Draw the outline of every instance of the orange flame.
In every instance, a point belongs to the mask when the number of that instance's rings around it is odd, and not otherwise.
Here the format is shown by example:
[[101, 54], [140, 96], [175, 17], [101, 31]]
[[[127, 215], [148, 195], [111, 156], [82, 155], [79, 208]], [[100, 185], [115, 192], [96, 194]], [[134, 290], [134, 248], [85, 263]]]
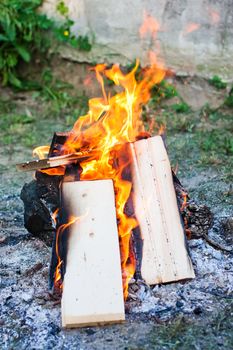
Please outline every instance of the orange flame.
[[182, 194], [183, 202], [180, 210], [182, 211], [180, 212], [183, 212], [187, 205], [188, 194], [187, 193], [183, 191]]
[[188, 218], [188, 217], [190, 213], [188, 209], [187, 211], [188, 201], [188, 193], [184, 191], [181, 193], [183, 200], [183, 202], [180, 209], [182, 215], [186, 209], [186, 215], [183, 216], [185, 232], [187, 237], [187, 239], [191, 239], [191, 230], [189, 229]]
[[92, 78], [89, 74], [84, 80], [83, 82], [85, 86], [90, 86], [92, 82]]
[[55, 228], [57, 224], [57, 217], [59, 212], [59, 208], [58, 208], [53, 212], [52, 217], [52, 219], [54, 223]]
[[[134, 68], [129, 73], [125, 74], [121, 71], [119, 65], [115, 64], [109, 69], [103, 64], [99, 64], [94, 68], [97, 79], [101, 87], [102, 93], [102, 97], [89, 99], [89, 112], [77, 120], [61, 152], [63, 155], [87, 150], [91, 151], [95, 155], [90, 159], [81, 162], [82, 171], [80, 175], [80, 180], [112, 179], [114, 184], [116, 208], [121, 255], [122, 276], [124, 291], [124, 297], [126, 298], [128, 294], [128, 282], [133, 277], [135, 270], [135, 259], [131, 245], [131, 235], [132, 231], [138, 224], [135, 217], [127, 215], [126, 210], [126, 204], [131, 194], [132, 186], [129, 170], [131, 159], [128, 143], [136, 141], [140, 135], [146, 134], [141, 117], [142, 106], [147, 103], [150, 97], [150, 89], [164, 78], [165, 74], [165, 70], [161, 64], [158, 64], [156, 56], [151, 51], [150, 56], [151, 65], [142, 70], [137, 81], [135, 75], [139, 67], [139, 61], [137, 60]], [[55, 283], [61, 280], [61, 275], [60, 270], [62, 263], [58, 249], [58, 238], [68, 226], [75, 222], [78, 218], [70, 218], [68, 223], [60, 226], [57, 232], [56, 251], [58, 259], [58, 265], [56, 270]], [[106, 92], [104, 84], [104, 76], [112, 80], [119, 88], [120, 92], [113, 96]], [[64, 168], [59, 168], [44, 170], [47, 174], [64, 174]], [[149, 22], [154, 29], [154, 34], [158, 26], [149, 17]], [[147, 30], [146, 26], [142, 31]]]
[[190, 23], [184, 28], [183, 35], [186, 35], [190, 33], [198, 30], [201, 26], [200, 24], [196, 23]]
[[[36, 157], [40, 159], [44, 159], [48, 156], [50, 148], [50, 146], [39, 146], [33, 150], [33, 157]], [[56, 176], [60, 175], [60, 176], [65, 174], [65, 171], [66, 167], [64, 166], [59, 166], [55, 168], [43, 169], [40, 170], [40, 171], [49, 175], [53, 176], [58, 175]]]
[[214, 9], [209, 7], [209, 14], [211, 18], [211, 23], [215, 25], [219, 23], [220, 19], [220, 15], [218, 11], [214, 10]]
[[[124, 293], [125, 299], [127, 296], [127, 286], [135, 271], [135, 262], [130, 250], [130, 245], [131, 231], [138, 225], [135, 217], [128, 217], [125, 211], [125, 205], [130, 195], [132, 187], [132, 182], [123, 175], [129, 167], [131, 160], [126, 143], [130, 142], [134, 142], [140, 134], [144, 132], [144, 127], [141, 118], [142, 105], [146, 103], [150, 97], [150, 90], [154, 84], [158, 83], [164, 78], [165, 70], [157, 65], [156, 59], [155, 55], [151, 54], [151, 66], [143, 70], [140, 80], [136, 81], [135, 74], [139, 66], [138, 60], [132, 71], [127, 74], [123, 74], [118, 65], [114, 65], [109, 69], [103, 64], [95, 66], [96, 77], [102, 89], [102, 98], [94, 98], [89, 101], [89, 110], [88, 114], [79, 118], [75, 124], [71, 133], [63, 149], [64, 154], [73, 153], [78, 150], [87, 148], [93, 150], [96, 154], [95, 159], [81, 162], [81, 166], [83, 170], [81, 174], [81, 180], [93, 179], [104, 179], [108, 178], [113, 179], [115, 191], [117, 218], [118, 220], [118, 228], [121, 250], [122, 278], [123, 276]], [[104, 76], [110, 79], [123, 90], [112, 97], [106, 93], [104, 85]]]
[[139, 29], [140, 38], [144, 38], [147, 34], [151, 34], [152, 38], [155, 39], [157, 35], [157, 33], [159, 29], [159, 25], [158, 21], [149, 14], [146, 12], [144, 12], [143, 17], [143, 22]]
[[66, 167], [64, 166], [58, 166], [58, 167], [46, 169], [42, 169], [40, 170], [42, 173], [46, 173], [47, 175], [56, 176], [63, 176], [65, 173]]
[[33, 157], [38, 157], [40, 159], [45, 159], [48, 155], [50, 148], [50, 146], [40, 146], [36, 148], [33, 151]]
[[[64, 224], [60, 226], [59, 227], [56, 234], [56, 253], [58, 261], [55, 272], [54, 283], [55, 288], [62, 288], [62, 287], [61, 266], [63, 262], [59, 254], [59, 238], [62, 233], [70, 226], [75, 223], [78, 219], [78, 217], [70, 216], [72, 217], [69, 217], [68, 223]], [[56, 223], [56, 220], [59, 209], [58, 209], [54, 212], [53, 217], [53, 218]]]

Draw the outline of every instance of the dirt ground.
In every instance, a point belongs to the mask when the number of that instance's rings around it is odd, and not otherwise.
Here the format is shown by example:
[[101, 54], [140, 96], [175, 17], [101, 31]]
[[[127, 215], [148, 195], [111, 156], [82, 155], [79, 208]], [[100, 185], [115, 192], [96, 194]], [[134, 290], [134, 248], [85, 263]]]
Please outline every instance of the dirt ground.
[[[61, 329], [60, 304], [48, 292], [48, 272], [51, 250], [43, 241], [30, 235], [24, 228], [23, 205], [19, 197], [22, 186], [33, 178], [31, 173], [18, 173], [15, 168], [15, 163], [31, 159], [31, 150], [36, 146], [50, 143], [54, 131], [70, 130], [76, 117], [85, 113], [87, 106], [87, 93], [80, 88], [81, 84], [73, 81], [74, 87], [59, 88], [57, 83], [50, 82], [42, 91], [16, 92], [2, 88], [0, 103], [0, 230], [0, 349], [126, 349], [130, 350], [151, 349], [233, 349], [233, 337], [232, 332], [233, 320], [232, 295], [233, 277], [233, 254], [214, 249], [202, 238], [188, 242], [197, 278], [190, 282], [156, 286], [150, 291], [144, 285], [137, 291], [138, 303], [128, 305], [126, 324], [70, 330]], [[233, 110], [226, 108], [223, 104], [227, 92], [216, 90], [205, 81], [192, 78], [172, 80], [180, 96], [157, 102], [153, 97], [143, 116], [147, 125], [153, 117], [160, 123], [166, 123], [168, 152], [173, 166], [178, 165], [178, 176], [195, 201], [209, 206], [213, 214], [213, 225], [209, 233], [211, 238], [229, 249], [233, 242], [233, 198], [232, 177], [233, 153], [232, 135], [233, 127]], [[70, 82], [70, 76], [74, 74], [74, 66], [70, 71], [66, 65], [60, 71], [56, 71], [56, 75]], [[189, 108], [184, 108], [185, 97]], [[198, 94], [202, 96], [201, 104]]]

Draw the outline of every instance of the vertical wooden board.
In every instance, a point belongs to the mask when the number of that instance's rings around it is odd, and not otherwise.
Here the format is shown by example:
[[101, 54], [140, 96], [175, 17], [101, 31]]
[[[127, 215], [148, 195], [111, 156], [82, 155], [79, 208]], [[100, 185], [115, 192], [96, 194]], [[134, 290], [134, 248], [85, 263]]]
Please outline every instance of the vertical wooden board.
[[182, 224], [178, 208], [172, 177], [170, 164], [162, 138], [159, 135], [145, 140], [140, 140], [131, 145], [133, 159], [132, 172], [133, 176], [134, 200], [135, 213], [140, 226], [143, 242], [143, 249], [141, 269], [142, 276], [147, 283], [153, 285], [153, 284], [169, 282], [194, 277], [194, 273], [191, 261], [186, 248], [186, 243]]
[[73, 327], [116, 322], [122, 322], [125, 318], [120, 257], [115, 205], [113, 184], [111, 180], [101, 180], [99, 181], [80, 181], [63, 183], [61, 191], [62, 207], [68, 213], [79, 218], [69, 229], [69, 236], [67, 256], [66, 272], [64, 277], [62, 301], [62, 325], [65, 327]]

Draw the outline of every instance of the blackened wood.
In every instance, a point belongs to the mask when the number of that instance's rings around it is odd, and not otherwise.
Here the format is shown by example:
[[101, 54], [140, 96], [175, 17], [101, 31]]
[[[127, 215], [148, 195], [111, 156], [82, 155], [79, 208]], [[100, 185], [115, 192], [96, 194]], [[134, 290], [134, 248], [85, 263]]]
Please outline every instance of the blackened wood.
[[54, 292], [53, 287], [54, 289], [54, 284], [55, 274], [56, 268], [58, 264], [58, 258], [56, 252], [56, 242], [57, 232], [56, 230], [53, 234], [52, 248], [50, 264], [49, 269], [49, 281], [48, 279], [49, 290], [52, 292]]
[[55, 230], [53, 221], [52, 216], [53, 212], [58, 208], [59, 204], [59, 184], [61, 180], [61, 177], [54, 177], [41, 173], [37, 173], [37, 180], [32, 180], [31, 182], [24, 185], [21, 191], [20, 197], [24, 204], [24, 224], [26, 229], [35, 236], [45, 241], [48, 245], [52, 244], [53, 237]]
[[[208, 232], [213, 223], [213, 215], [211, 212], [209, 207], [205, 205], [199, 205], [192, 200], [189, 195], [187, 190], [183, 186], [178, 178], [174, 172], [172, 171], [174, 187], [175, 188], [178, 205], [184, 224], [189, 239], [198, 239], [204, 236], [204, 235], [208, 235]], [[183, 204], [186, 196], [186, 205]]]
[[66, 141], [70, 134], [69, 132], [55, 132], [53, 136], [53, 137], [50, 148], [48, 155], [48, 157], [51, 157], [56, 156], [61, 154], [62, 148], [64, 145]]

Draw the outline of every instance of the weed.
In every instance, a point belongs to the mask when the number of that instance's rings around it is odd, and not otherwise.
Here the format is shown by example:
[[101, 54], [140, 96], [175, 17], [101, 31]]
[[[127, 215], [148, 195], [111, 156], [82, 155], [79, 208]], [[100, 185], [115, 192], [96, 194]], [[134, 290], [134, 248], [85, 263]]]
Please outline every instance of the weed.
[[19, 88], [23, 87], [22, 81], [19, 75], [18, 68], [22, 60], [28, 64], [35, 53], [39, 54], [43, 54], [43, 58], [47, 54], [51, 45], [51, 40], [53, 40], [67, 43], [80, 50], [87, 51], [91, 51], [91, 45], [87, 36], [75, 36], [70, 32], [74, 22], [67, 17], [68, 9], [62, 0], [58, 3], [57, 8], [65, 17], [65, 21], [62, 25], [58, 25], [46, 16], [37, 11], [43, 0], [2, 0], [0, 3], [0, 76], [3, 85], [10, 85]]
[[81, 35], [77, 37], [73, 34], [72, 33], [71, 27], [73, 26], [74, 22], [71, 20], [67, 18], [65, 22], [61, 25], [58, 27], [54, 27], [53, 32], [55, 35], [55, 37], [58, 41], [63, 42], [69, 44], [75, 48], [76, 48], [82, 51], [87, 51], [87, 52], [91, 50], [92, 46], [89, 40], [88, 36], [81, 36]]
[[75, 40], [77, 40], [76, 47], [81, 51], [90, 51], [92, 47], [91, 42], [90, 44], [88, 36], [77, 36], [79, 37]]
[[233, 140], [230, 133], [228, 133], [224, 130], [212, 130], [211, 132], [207, 133], [204, 131], [199, 133], [200, 143], [200, 148], [205, 151], [208, 152], [217, 152], [218, 154], [233, 155]]
[[190, 112], [190, 106], [184, 102], [181, 102], [179, 103], [174, 104], [170, 107], [177, 113], [186, 113]]
[[232, 341], [233, 339], [231, 330], [232, 326], [232, 305], [229, 305], [221, 312], [206, 323], [206, 318], [197, 320], [191, 321], [185, 317], [179, 316], [175, 319], [167, 323], [160, 325], [154, 325], [150, 332], [147, 335], [146, 340], [147, 344], [150, 344], [150, 348], [155, 350], [166, 349], [170, 350], [179, 349], [185, 350], [194, 349], [204, 349], [209, 350], [217, 348], [217, 341], [220, 337], [224, 343], [224, 348], [231, 348]]
[[[135, 67], [137, 62], [138, 61], [134, 60], [128, 64], [126, 64], [123, 68], [122, 66], [122, 70], [126, 72], [127, 73], [131, 72]], [[140, 73], [141, 71], [141, 67], [140, 62], [136, 73]]]
[[232, 87], [230, 92], [228, 96], [224, 102], [225, 105], [230, 108], [233, 108], [233, 87]]
[[158, 103], [162, 101], [160, 100], [166, 99], [170, 99], [176, 96], [178, 96], [178, 94], [175, 88], [172, 84], [170, 84], [165, 80], [163, 80], [163, 81], [158, 84], [157, 84], [152, 88], [151, 92], [152, 102], [154, 103]]
[[2, 84], [5, 85], [9, 84], [19, 88], [23, 85], [18, 77], [17, 68], [20, 61], [30, 62], [33, 53], [36, 51], [44, 52], [48, 49], [49, 45], [47, 38], [42, 34], [52, 27], [52, 22], [46, 16], [39, 13], [36, 11], [43, 1], [39, 0], [24, 0], [20, 1], [16, 0], [2, 0], [0, 4], [0, 76], [2, 80]]
[[209, 79], [209, 84], [215, 87], [215, 88], [220, 90], [221, 89], [225, 89], [227, 87], [227, 83], [223, 82], [221, 78], [219, 76], [215, 75], [215, 76], [212, 77], [214, 78]]
[[233, 94], [232, 94], [230, 95], [229, 95], [225, 101], [225, 105], [228, 107], [233, 108]]
[[83, 96], [70, 94], [70, 85], [61, 82], [53, 78], [48, 68], [44, 73], [42, 78], [43, 84], [39, 85], [42, 87], [31, 95], [32, 103], [28, 105], [28, 99], [23, 103], [18, 104], [17, 100], [13, 103], [7, 100], [5, 101], [0, 100], [0, 146], [7, 146], [6, 151], [9, 147], [8, 154], [12, 147], [26, 147], [30, 148], [43, 144], [49, 144], [54, 131], [61, 131], [70, 130], [80, 115], [84, 115], [87, 111], [87, 97]]
[[64, 1], [59, 1], [56, 7], [56, 9], [61, 15], [66, 17], [67, 15], [68, 17], [69, 10], [67, 6], [65, 5]]

